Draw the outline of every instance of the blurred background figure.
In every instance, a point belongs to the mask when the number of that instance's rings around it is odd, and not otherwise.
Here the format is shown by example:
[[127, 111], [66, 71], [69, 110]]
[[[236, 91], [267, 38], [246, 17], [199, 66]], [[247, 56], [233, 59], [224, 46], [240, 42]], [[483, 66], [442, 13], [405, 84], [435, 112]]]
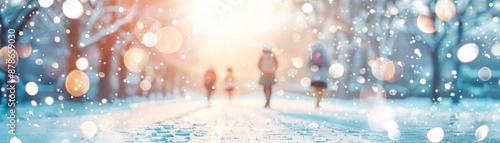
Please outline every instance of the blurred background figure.
[[217, 78], [216, 75], [215, 71], [213, 66], [210, 66], [208, 70], [205, 73], [204, 79], [204, 83], [207, 93], [207, 99], [209, 103], [210, 101], [210, 99], [214, 90], [215, 90], [215, 83]]
[[225, 90], [228, 94], [230, 100], [232, 100], [233, 95], [233, 91], [235, 87], [233, 72], [232, 68], [230, 67], [228, 67], [226, 72], [226, 76], [224, 80], [224, 88]]
[[276, 72], [278, 65], [277, 59], [272, 50], [272, 48], [270, 45], [266, 44], [263, 48], [263, 53], [260, 58], [259, 61], [258, 66], [261, 72], [260, 82], [258, 83], [264, 87], [264, 91], [266, 98], [265, 108], [269, 108], [270, 106], [270, 100], [272, 92], [272, 86], [276, 84], [275, 72]]
[[313, 91], [313, 96], [315, 96], [317, 100], [316, 103], [316, 108], [320, 108], [320, 103], [323, 99], [323, 95], [325, 92], [326, 87], [327, 89], [328, 84], [327, 84], [329, 80], [328, 69], [331, 65], [329, 56], [328, 55], [323, 47], [323, 43], [318, 42], [312, 46], [312, 48], [308, 64], [311, 82], [310, 84]]

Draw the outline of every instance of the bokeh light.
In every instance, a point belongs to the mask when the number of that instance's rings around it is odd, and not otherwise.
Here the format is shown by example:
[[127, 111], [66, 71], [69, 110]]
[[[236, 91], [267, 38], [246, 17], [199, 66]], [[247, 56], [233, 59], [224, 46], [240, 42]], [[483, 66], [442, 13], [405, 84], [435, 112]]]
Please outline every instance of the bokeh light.
[[360, 76], [356, 78], [356, 81], [359, 83], [364, 84], [366, 80], [365, 79], [363, 76]]
[[429, 15], [421, 14], [419, 14], [417, 18], [417, 26], [422, 32], [427, 33], [431, 33], [435, 32], [435, 28], [433, 22], [433, 21], [430, 17]]
[[150, 90], [151, 86], [152, 86], [150, 81], [148, 80], [144, 80], [140, 82], [140, 88], [145, 91], [146, 91]]
[[450, 0], [439, 0], [436, 5], [435, 8], [435, 12], [437, 17], [443, 21], [448, 21], [452, 19], [456, 14], [456, 7], [454, 3]]
[[156, 44], [156, 48], [160, 51], [164, 53], [172, 53], [178, 51], [181, 47], [183, 39], [182, 36], [181, 32], [175, 28], [171, 27], [166, 27], [159, 29], [156, 33], [157, 42]]
[[307, 77], [303, 77], [302, 79], [301, 77], [300, 84], [305, 87], [309, 87], [311, 82], [311, 80]]
[[320, 68], [316, 65], [312, 65], [308, 68], [310, 68], [310, 71], [315, 72], [317, 72], [319, 69]]
[[106, 116], [102, 118], [99, 121], [98, 126], [100, 130], [105, 131], [111, 130], [114, 126], [114, 122], [115, 122], [114, 118], [110, 116]]
[[393, 131], [389, 131], [388, 134], [389, 139], [393, 140], [394, 141], [400, 140], [399, 139], [401, 135], [401, 134], [400, 130], [391, 130]]
[[491, 52], [493, 55], [498, 57], [499, 55], [500, 57], [500, 43], [498, 43], [494, 44], [491, 48]]
[[486, 67], [481, 67], [483, 68], [479, 69], [478, 74], [478, 78], [483, 81], [487, 81], [491, 79], [492, 75], [492, 70], [491, 72], [490, 68]]
[[153, 34], [155, 33], [148, 32], [147, 33], [143, 35], [142, 44], [143, 44], [148, 47], [154, 47], [157, 43], [157, 35]]
[[384, 128], [386, 131], [390, 131], [397, 130], [399, 126], [398, 125], [396, 121], [392, 120], [389, 120], [384, 123]]
[[339, 63], [335, 63], [331, 65], [329, 69], [329, 73], [331, 77], [336, 78], [338, 78], [342, 76], [344, 72], [344, 70], [345, 70], [343, 65]]
[[486, 125], [480, 125], [482, 126], [478, 127], [475, 133], [476, 140], [479, 142], [483, 141], [487, 136], [489, 131], [489, 127]]
[[445, 132], [444, 132], [443, 128], [439, 127], [435, 127], [428, 131], [427, 136], [428, 140], [431, 142], [436, 143], [442, 141], [442, 140], [444, 137]]
[[16, 45], [16, 50], [20, 58], [27, 58], [31, 55], [32, 51], [32, 48], [30, 44], [21, 44], [17, 46]]
[[11, 64], [14, 66], [17, 66], [18, 62], [18, 54], [13, 48], [12, 51], [14, 52], [10, 53], [15, 57], [12, 59], [10, 59], [9, 56], [9, 48], [6, 46], [5, 46], [0, 49], [0, 66], [3, 70], [7, 70], [9, 65], [7, 62], [10, 61], [12, 61], [13, 62], [9, 64]]
[[22, 143], [22, 141], [18, 138], [15, 136], [10, 139], [10, 143]]
[[[154, 34], [158, 31], [162, 26], [160, 22], [157, 20], [153, 18], [149, 17], [145, 17], [140, 19], [136, 22], [136, 24], [134, 31], [135, 37], [140, 41], [144, 43], [151, 44], [153, 44], [149, 42], [152, 40], [156, 40], [156, 38], [153, 38], [151, 37], [156, 37]], [[153, 34], [148, 36], [145, 35], [148, 33]], [[148, 38], [152, 38], [152, 39], [144, 39], [143, 41], [143, 38]]]
[[368, 107], [372, 107], [385, 104], [386, 98], [387, 98], [386, 94], [386, 90], [381, 86], [377, 84], [373, 83], [366, 83], [361, 90], [360, 95], [360, 100], [363, 106]]
[[[400, 79], [404, 76], [404, 67], [402, 62], [400, 61], [396, 63], [392, 62], [394, 61], [389, 61], [394, 65], [394, 72], [393, 76], [389, 76], [386, 80], [392, 82], [394, 82]], [[391, 64], [390, 62], [389, 64]]]
[[389, 92], [390, 95], [395, 96], [397, 94], [397, 90], [393, 89], [390, 89]]
[[[387, 59], [377, 58], [371, 65], [372, 70], [371, 70], [373, 75], [378, 79], [381, 80], [385, 80], [389, 81], [390, 80], [398, 79], [400, 78], [395, 78], [396, 69], [393, 61]], [[399, 77], [402, 75], [398, 75]]]
[[425, 85], [427, 82], [425, 78], [421, 78], [420, 80], [420, 84]]
[[460, 47], [457, 52], [457, 58], [463, 63], [468, 63], [474, 61], [477, 57], [479, 53], [479, 49], [477, 45], [474, 43], [469, 43]]
[[54, 103], [54, 99], [50, 96], [49, 96], [45, 98], [45, 103], [48, 105], [52, 105]]
[[88, 68], [89, 64], [88, 60], [85, 58], [82, 57], [80, 58], [76, 61], [76, 65], [79, 70], [84, 70]]
[[98, 128], [96, 124], [94, 122], [90, 121], [86, 121], [81, 124], [80, 125], [80, 130], [84, 136], [84, 137], [88, 139], [92, 139], [96, 134], [98, 130]]
[[32, 82], [28, 82], [25, 87], [26, 92], [30, 95], [33, 96], [35, 96], [38, 92], [38, 85], [36, 83]]
[[302, 6], [302, 11], [307, 14], [314, 12], [313, 11], [313, 6], [309, 3], [304, 3]]
[[295, 68], [302, 68], [304, 65], [304, 58], [300, 57], [295, 57], [297, 58], [292, 58], [292, 63]]
[[51, 6], [53, 4], [54, 0], [38, 0], [38, 4], [39, 3], [41, 7], [47, 8]]
[[142, 49], [138, 48], [130, 48], [125, 54], [124, 59], [124, 63], [127, 68], [128, 69], [133, 72], [139, 72], [144, 69], [147, 65], [149, 58], [148, 54]]
[[76, 97], [84, 95], [89, 89], [90, 85], [90, 83], [89, 78], [85, 72], [78, 70], [72, 70], [68, 75], [65, 82], [66, 89], [72, 96], [76, 96]]
[[84, 9], [82, 4], [77, 0], [68, 0], [63, 3], [62, 8], [64, 15], [66, 15], [68, 18], [75, 19], [79, 18], [83, 13]]
[[[53, 21], [56, 25], [57, 24], [61, 22], [61, 20], [59, 16], [55, 16], [53, 19]], [[58, 37], [55, 38], [55, 41], [58, 42], [58, 40], [56, 38], [60, 38]], [[59, 40], [60, 42], [60, 39]]]
[[[385, 106], [377, 106], [373, 108], [372, 108], [368, 114], [367, 115], [367, 121], [370, 128], [371, 129], [374, 131], [385, 131], [386, 126], [387, 123], [394, 120], [395, 118], [395, 114], [393, 109]], [[388, 127], [391, 128], [396, 128], [397, 130], [397, 127], [394, 127], [394, 125], [390, 125], [393, 127]]]

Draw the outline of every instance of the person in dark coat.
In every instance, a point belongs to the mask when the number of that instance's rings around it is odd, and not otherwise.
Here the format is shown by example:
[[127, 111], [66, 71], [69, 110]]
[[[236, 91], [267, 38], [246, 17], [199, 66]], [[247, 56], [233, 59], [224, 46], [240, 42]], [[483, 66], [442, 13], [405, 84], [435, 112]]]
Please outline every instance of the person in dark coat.
[[310, 55], [308, 64], [309, 68], [309, 69], [311, 84], [310, 84], [313, 91], [313, 95], [317, 98], [316, 104], [316, 108], [320, 108], [320, 102], [322, 101], [328, 85], [329, 77], [328, 71], [331, 64], [330, 59], [324, 48], [322, 43], [318, 42], [316, 44], [312, 46], [312, 49]]

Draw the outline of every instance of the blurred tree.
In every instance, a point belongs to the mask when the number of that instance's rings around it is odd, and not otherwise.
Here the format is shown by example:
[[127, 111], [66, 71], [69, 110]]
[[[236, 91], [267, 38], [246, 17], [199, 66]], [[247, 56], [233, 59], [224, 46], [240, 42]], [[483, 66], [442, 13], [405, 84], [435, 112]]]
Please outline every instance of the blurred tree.
[[432, 102], [441, 102], [441, 97], [445, 92], [444, 84], [446, 80], [443, 75], [450, 73], [443, 70], [443, 64], [454, 64], [453, 67], [456, 72], [458, 77], [453, 78], [455, 86], [452, 86], [452, 91], [457, 93], [452, 93], [453, 103], [458, 103], [462, 95], [461, 90], [464, 86], [464, 81], [459, 81], [459, 79], [468, 73], [461, 73], [461, 63], [458, 59], [457, 52], [460, 47], [470, 42], [485, 46], [485, 41], [481, 42], [477, 36], [484, 36], [484, 32], [480, 33], [476, 32], [491, 23], [491, 19], [500, 14], [500, 10], [499, 1], [491, 0], [466, 0], [462, 1], [440, 0], [420, 0], [409, 3], [405, 1], [398, 1], [398, 9], [412, 12], [407, 13], [407, 22], [405, 26], [397, 29], [415, 36], [428, 46], [429, 55], [431, 59], [432, 71], [432, 82], [430, 85], [431, 89], [430, 93]]
[[[104, 76], [100, 78], [99, 90], [97, 95], [96, 100], [100, 101], [103, 99], [109, 99], [113, 88], [111, 88], [112, 83], [110, 79], [114, 74], [110, 73], [112, 59], [112, 48], [116, 48], [115, 45], [118, 34], [115, 34], [120, 31], [122, 27], [132, 21], [138, 7], [141, 4], [137, 2], [130, 3], [134, 5], [124, 5], [125, 1], [88, 1], [82, 4], [86, 10], [85, 14], [78, 18], [67, 18], [68, 22], [68, 42], [70, 51], [67, 68], [67, 72], [69, 73], [74, 70], [78, 70], [76, 62], [82, 55], [85, 50], [93, 46], [98, 46], [101, 53], [100, 66], [100, 71]], [[70, 99], [74, 101], [82, 101], [84, 97], [80, 96], [81, 97], [71, 97]]]
[[[11, 30], [15, 30], [13, 40], [18, 41], [20, 36], [19, 33], [28, 23], [30, 19], [35, 13], [38, 9], [37, 2], [36, 0], [29, 0], [27, 1], [23, 1], [15, 3], [16, 2], [3, 1], [0, 3], [1, 7], [0, 14], [0, 49], [5, 48], [9, 43], [9, 38], [11, 34]], [[0, 88], [6, 88], [8, 77], [5, 69], [0, 69], [0, 84]], [[2, 100], [8, 92], [4, 93], [5, 90], [0, 90], [0, 104], [2, 104]], [[0, 61], [2, 62], [0, 65], [7, 67], [5, 62], [3, 58], [8, 56], [4, 55], [1, 55], [2, 59]], [[16, 94], [19, 94], [19, 88], [16, 88]], [[19, 80], [17, 83], [12, 83], [19, 85]], [[18, 61], [15, 62], [18, 63]]]
[[[313, 12], [308, 15], [309, 25], [314, 34], [312, 35], [316, 39], [324, 41], [330, 47], [334, 47], [329, 49], [334, 61], [343, 65], [345, 70], [343, 71], [344, 75], [337, 80], [333, 82], [335, 93], [343, 93], [335, 95], [344, 98], [353, 98], [351, 91], [355, 93], [361, 89], [360, 84], [356, 79], [361, 76], [364, 80], [370, 78], [379, 84], [383, 84], [384, 80], [378, 80], [366, 74], [370, 69], [368, 63], [369, 60], [374, 60], [377, 58], [387, 58], [392, 54], [393, 46], [398, 34], [394, 33], [393, 29], [399, 19], [395, 15], [386, 10], [395, 6], [395, 0], [377, 1], [353, 0], [315, 0], [307, 2], [313, 6]], [[302, 10], [306, 10], [307, 6], [302, 3]]]

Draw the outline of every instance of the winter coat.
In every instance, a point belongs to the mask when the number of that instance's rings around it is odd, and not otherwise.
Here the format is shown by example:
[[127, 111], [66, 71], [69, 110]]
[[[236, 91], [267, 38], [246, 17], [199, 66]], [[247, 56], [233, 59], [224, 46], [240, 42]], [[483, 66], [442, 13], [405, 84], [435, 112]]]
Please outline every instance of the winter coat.
[[215, 83], [217, 79], [216, 74], [214, 70], [207, 70], [204, 77], [205, 77], [204, 82], [205, 88], [210, 91], [214, 90], [215, 86]]
[[[264, 58], [262, 57], [265, 55], [262, 55], [259, 60], [258, 66], [261, 71], [261, 76], [259, 80], [259, 84], [263, 86], [271, 86], [276, 84], [276, 78], [275, 73], [268, 74], [264, 74], [263, 71], [262, 66]], [[263, 53], [266, 54], [272, 54], [272, 61], [275, 65], [276, 69], [278, 67], [278, 63], [275, 55], [271, 53]]]

